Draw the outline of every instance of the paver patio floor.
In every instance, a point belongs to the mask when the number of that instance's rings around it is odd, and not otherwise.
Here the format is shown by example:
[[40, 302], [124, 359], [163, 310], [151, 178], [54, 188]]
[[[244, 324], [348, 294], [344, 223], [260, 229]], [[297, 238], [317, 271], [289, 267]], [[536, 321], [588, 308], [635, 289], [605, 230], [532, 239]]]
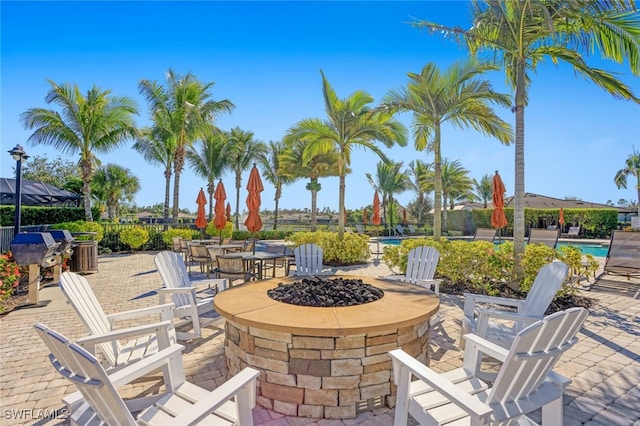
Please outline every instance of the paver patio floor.
[[[574, 347], [564, 354], [556, 367], [556, 371], [573, 379], [564, 398], [564, 425], [640, 425], [640, 300], [632, 298], [640, 282], [606, 276], [590, 291], [579, 290], [581, 294], [593, 298], [595, 303]], [[65, 299], [57, 284], [41, 289], [40, 299], [52, 301], [45, 307], [15, 310], [0, 319], [0, 387], [1, 425], [51, 425], [66, 424], [61, 398], [76, 389], [53, 369], [47, 358], [48, 350], [33, 330], [33, 323], [41, 322], [73, 339], [86, 335], [83, 325]], [[153, 262], [153, 253], [142, 253], [99, 256], [99, 272], [86, 276], [105, 311], [109, 313], [158, 304], [158, 297], [154, 292], [163, 285]], [[226, 380], [223, 329], [215, 327], [205, 327], [202, 338], [186, 342], [183, 357], [188, 380], [210, 391]], [[458, 347], [460, 320], [462, 313], [462, 297], [442, 294], [441, 308], [444, 321], [432, 331], [431, 350], [431, 367], [439, 371], [446, 371], [462, 366], [462, 352]], [[384, 408], [360, 413], [357, 418], [341, 421], [286, 417], [258, 406], [253, 412], [256, 425], [285, 426], [392, 425], [393, 409]], [[385, 264], [373, 257], [368, 264], [345, 268], [334, 268], [334, 273], [373, 276], [383, 276], [391, 273]], [[158, 373], [121, 390], [124, 397], [129, 397], [157, 391], [163, 381]]]

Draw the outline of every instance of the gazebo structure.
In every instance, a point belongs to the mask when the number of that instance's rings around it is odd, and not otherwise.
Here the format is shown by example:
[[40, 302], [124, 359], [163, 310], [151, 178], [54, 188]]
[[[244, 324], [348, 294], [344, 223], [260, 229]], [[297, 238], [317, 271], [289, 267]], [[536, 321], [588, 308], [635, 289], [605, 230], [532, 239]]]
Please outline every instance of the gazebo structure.
[[[81, 196], [72, 192], [58, 188], [54, 186], [40, 181], [28, 180], [22, 179], [21, 204], [24, 206], [79, 206], [82, 200]], [[15, 179], [7, 178], [0, 178], [0, 205], [15, 205], [16, 184]]]

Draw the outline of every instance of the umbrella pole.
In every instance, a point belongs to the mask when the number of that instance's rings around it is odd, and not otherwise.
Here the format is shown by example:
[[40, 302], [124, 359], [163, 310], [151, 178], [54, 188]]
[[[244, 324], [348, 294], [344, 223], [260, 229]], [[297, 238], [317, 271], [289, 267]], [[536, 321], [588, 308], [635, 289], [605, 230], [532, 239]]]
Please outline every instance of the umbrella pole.
[[254, 233], [253, 238], [253, 253], [255, 256], [256, 244], [256, 238]]
[[376, 227], [376, 247], [377, 245], [376, 252], [376, 258], [378, 258], [380, 253], [379, 250], [379, 231], [377, 225]]

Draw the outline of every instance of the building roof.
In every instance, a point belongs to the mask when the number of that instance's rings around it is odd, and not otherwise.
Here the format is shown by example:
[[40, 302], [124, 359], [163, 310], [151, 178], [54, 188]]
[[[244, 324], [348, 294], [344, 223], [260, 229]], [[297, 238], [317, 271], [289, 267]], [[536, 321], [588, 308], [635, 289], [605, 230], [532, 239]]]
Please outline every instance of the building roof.
[[[615, 209], [619, 211], [627, 211], [631, 212], [635, 211], [634, 209], [622, 208], [605, 204], [589, 202], [581, 200], [574, 200], [560, 199], [533, 193], [525, 193], [524, 198], [525, 208], [530, 208], [543, 209], [548, 208], [552, 209], [561, 207], [565, 209], [584, 208], [598, 208]], [[505, 207], [514, 207], [514, 196], [505, 197]]]
[[[52, 185], [39, 181], [22, 179], [21, 205], [26, 206], [58, 206], [79, 205], [81, 198], [80, 196], [72, 192], [58, 188]], [[0, 204], [5, 205], [15, 205], [15, 190], [16, 186], [15, 179], [7, 178], [0, 178]]]

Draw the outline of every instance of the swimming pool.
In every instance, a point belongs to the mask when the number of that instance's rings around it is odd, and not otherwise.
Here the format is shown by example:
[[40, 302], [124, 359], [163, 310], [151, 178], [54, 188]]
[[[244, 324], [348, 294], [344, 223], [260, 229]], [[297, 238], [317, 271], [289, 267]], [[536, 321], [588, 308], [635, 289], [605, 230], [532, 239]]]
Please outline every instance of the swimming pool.
[[[594, 243], [582, 242], [558, 242], [556, 248], [570, 245], [579, 248], [583, 254], [590, 254], [595, 257], [606, 257], [608, 252], [608, 245], [603, 245]], [[392, 245], [399, 245], [402, 240], [395, 238], [385, 238], [380, 240], [381, 243]]]

